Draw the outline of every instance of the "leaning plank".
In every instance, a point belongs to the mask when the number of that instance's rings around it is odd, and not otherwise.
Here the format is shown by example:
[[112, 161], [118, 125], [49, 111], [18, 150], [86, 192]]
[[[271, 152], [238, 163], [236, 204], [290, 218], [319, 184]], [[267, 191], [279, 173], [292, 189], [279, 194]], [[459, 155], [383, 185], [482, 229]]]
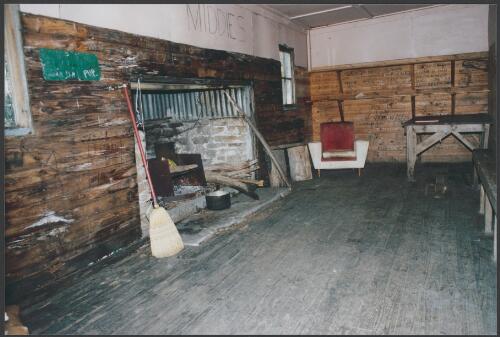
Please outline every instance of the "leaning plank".
[[306, 145], [302, 145], [296, 147], [288, 148], [288, 154], [290, 166], [290, 173], [292, 180], [297, 181], [309, 180], [312, 179], [312, 171], [311, 169], [309, 153]]
[[[283, 181], [274, 163], [272, 163], [270, 172], [269, 173], [269, 178], [270, 186], [273, 187], [283, 187], [284, 185]], [[281, 167], [286, 167], [286, 160], [285, 153], [286, 149], [275, 149], [274, 151], [273, 149], [273, 154], [280, 164]]]
[[291, 188], [291, 184], [283, 170], [274, 156], [271, 149], [266, 141], [258, 129], [248, 117], [241, 109], [225, 89], [224, 93], [228, 98], [232, 105], [239, 113], [241, 117], [243, 117], [252, 129], [257, 137], [261, 142], [264, 148], [268, 154], [275, 165], [281, 177], [288, 187]]
[[207, 172], [205, 175], [207, 182], [219, 184], [233, 188], [251, 197], [256, 200], [259, 200], [259, 196], [255, 192], [250, 189], [248, 185], [238, 180], [218, 174], [210, 173]]

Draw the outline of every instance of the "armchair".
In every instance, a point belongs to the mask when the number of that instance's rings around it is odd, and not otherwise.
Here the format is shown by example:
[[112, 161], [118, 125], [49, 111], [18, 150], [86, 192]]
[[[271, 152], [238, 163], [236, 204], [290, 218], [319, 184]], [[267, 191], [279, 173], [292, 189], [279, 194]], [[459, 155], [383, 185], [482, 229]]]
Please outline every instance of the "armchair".
[[361, 170], [365, 164], [369, 145], [369, 141], [359, 140], [354, 140], [354, 126], [352, 122], [332, 122], [328, 123], [322, 123], [320, 127], [320, 132], [321, 142], [310, 142], [308, 146], [314, 166], [320, 176], [320, 169], [335, 169], [358, 168], [358, 175], [361, 175]]

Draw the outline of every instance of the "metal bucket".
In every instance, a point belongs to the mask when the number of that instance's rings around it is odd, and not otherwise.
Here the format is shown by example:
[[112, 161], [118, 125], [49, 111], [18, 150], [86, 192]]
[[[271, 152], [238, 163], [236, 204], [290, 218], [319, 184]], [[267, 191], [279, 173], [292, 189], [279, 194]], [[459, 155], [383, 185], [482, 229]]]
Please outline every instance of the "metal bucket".
[[231, 205], [230, 195], [229, 192], [226, 192], [221, 190], [217, 190], [206, 195], [206, 200], [207, 208], [211, 210], [220, 210], [229, 208]]

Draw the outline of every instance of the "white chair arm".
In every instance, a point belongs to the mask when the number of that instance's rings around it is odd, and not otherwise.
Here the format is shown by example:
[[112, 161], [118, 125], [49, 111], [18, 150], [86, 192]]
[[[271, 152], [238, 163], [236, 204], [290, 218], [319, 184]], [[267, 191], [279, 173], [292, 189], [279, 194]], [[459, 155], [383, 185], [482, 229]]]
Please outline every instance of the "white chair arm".
[[369, 141], [363, 140], [356, 140], [355, 142], [356, 160], [360, 163], [360, 167], [364, 167], [367, 155], [369, 145]]
[[319, 169], [321, 165], [321, 159], [322, 153], [321, 142], [309, 142], [308, 145], [309, 150], [313, 163], [313, 165], [315, 169]]

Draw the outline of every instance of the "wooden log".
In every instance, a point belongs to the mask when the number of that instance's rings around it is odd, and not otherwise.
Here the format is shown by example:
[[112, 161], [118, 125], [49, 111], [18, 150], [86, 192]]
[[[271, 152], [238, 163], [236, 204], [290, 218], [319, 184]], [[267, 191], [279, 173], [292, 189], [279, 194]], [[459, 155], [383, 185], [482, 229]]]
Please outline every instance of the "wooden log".
[[247, 184], [251, 184], [255, 185], [259, 187], [263, 187], [264, 185], [264, 180], [260, 180], [244, 179], [236, 179], [242, 182]]
[[249, 168], [255, 165], [258, 165], [258, 161], [256, 158], [255, 160], [251, 160], [238, 163], [231, 163], [213, 164], [205, 167], [205, 171], [225, 171], [232, 172]]
[[247, 184], [239, 180], [228, 177], [218, 174], [210, 173], [206, 173], [205, 175], [207, 182], [219, 184], [233, 188], [251, 197], [256, 200], [259, 200], [259, 196], [252, 190], [251, 190]]

